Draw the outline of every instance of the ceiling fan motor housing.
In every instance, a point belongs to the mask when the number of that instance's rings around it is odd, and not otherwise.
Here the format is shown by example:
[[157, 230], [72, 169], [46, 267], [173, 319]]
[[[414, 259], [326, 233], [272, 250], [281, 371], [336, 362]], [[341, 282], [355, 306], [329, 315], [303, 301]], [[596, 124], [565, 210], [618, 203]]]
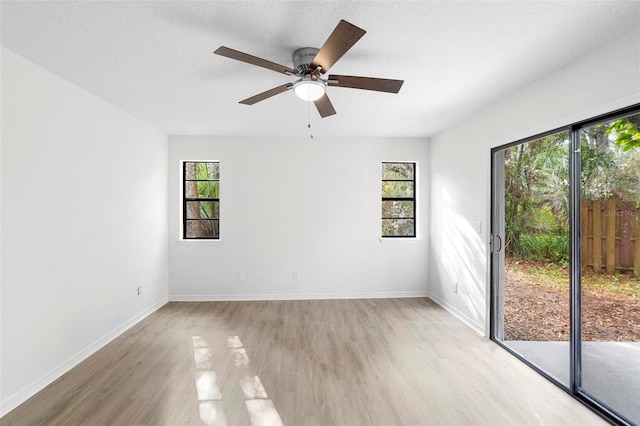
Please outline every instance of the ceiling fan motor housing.
[[306, 47], [295, 50], [293, 53], [292, 58], [294, 68], [299, 75], [303, 76], [309, 74], [310, 72], [309, 66], [319, 51], [319, 49], [310, 47]]

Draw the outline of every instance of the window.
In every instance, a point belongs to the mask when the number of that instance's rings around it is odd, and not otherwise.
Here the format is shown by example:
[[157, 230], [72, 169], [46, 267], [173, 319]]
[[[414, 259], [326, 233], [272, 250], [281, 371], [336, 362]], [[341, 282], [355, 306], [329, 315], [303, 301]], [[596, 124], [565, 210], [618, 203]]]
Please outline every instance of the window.
[[382, 199], [382, 237], [416, 237], [416, 227], [415, 218], [416, 184], [415, 173], [416, 163], [408, 162], [382, 162], [382, 183], [381, 187]]
[[220, 202], [219, 198], [220, 182], [219, 162], [183, 162], [183, 239], [219, 239], [219, 222]]

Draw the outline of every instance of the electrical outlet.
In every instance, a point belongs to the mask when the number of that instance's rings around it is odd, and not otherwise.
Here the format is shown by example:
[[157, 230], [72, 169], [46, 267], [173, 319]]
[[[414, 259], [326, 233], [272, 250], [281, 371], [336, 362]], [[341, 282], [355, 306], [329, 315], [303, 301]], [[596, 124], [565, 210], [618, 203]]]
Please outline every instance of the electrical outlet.
[[246, 279], [246, 273], [244, 272], [238, 272], [238, 281], [245, 281]]
[[456, 281], [453, 285], [453, 291], [454, 293], [458, 293], [458, 284]]
[[137, 295], [141, 295], [142, 291], [142, 286], [138, 286], [137, 289]]
[[293, 280], [299, 280], [299, 273], [297, 272], [293, 272], [292, 277]]

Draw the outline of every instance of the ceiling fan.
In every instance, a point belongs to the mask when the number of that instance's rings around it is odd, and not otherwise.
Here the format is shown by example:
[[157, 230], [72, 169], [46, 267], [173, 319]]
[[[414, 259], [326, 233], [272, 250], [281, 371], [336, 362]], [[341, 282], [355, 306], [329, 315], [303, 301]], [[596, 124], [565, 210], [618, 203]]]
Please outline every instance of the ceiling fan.
[[320, 49], [309, 47], [305, 47], [295, 50], [292, 55], [293, 68], [282, 65], [223, 46], [216, 49], [214, 53], [223, 56], [265, 68], [291, 76], [299, 77], [297, 81], [284, 84], [243, 100], [238, 103], [251, 105], [292, 89], [301, 99], [313, 102], [322, 118], [337, 114], [326, 93], [327, 86], [360, 89], [392, 93], [398, 93], [404, 80], [398, 80], [342, 75], [325, 75], [330, 68], [364, 35], [366, 31], [342, 19]]

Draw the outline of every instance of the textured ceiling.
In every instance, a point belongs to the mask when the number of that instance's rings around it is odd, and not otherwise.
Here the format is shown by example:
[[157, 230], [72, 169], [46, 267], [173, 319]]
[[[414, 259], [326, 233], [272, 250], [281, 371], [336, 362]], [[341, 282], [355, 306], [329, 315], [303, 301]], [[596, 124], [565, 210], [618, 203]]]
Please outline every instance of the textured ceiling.
[[[54, 2], [2, 1], [0, 5], [2, 45], [170, 134], [261, 135], [309, 135], [309, 120], [315, 135], [424, 137], [431, 135], [469, 117], [487, 105], [640, 25], [640, 1], [433, 1], [415, 2], [198, 1]], [[320, 47], [341, 18], [367, 30], [367, 34], [331, 69], [330, 73], [406, 80], [398, 95], [332, 87], [327, 91], [338, 114], [321, 120], [313, 105], [297, 99], [290, 91], [249, 107], [237, 101], [290, 81], [294, 78], [212, 54], [217, 47], [223, 45], [291, 67], [291, 52], [300, 46]]]

